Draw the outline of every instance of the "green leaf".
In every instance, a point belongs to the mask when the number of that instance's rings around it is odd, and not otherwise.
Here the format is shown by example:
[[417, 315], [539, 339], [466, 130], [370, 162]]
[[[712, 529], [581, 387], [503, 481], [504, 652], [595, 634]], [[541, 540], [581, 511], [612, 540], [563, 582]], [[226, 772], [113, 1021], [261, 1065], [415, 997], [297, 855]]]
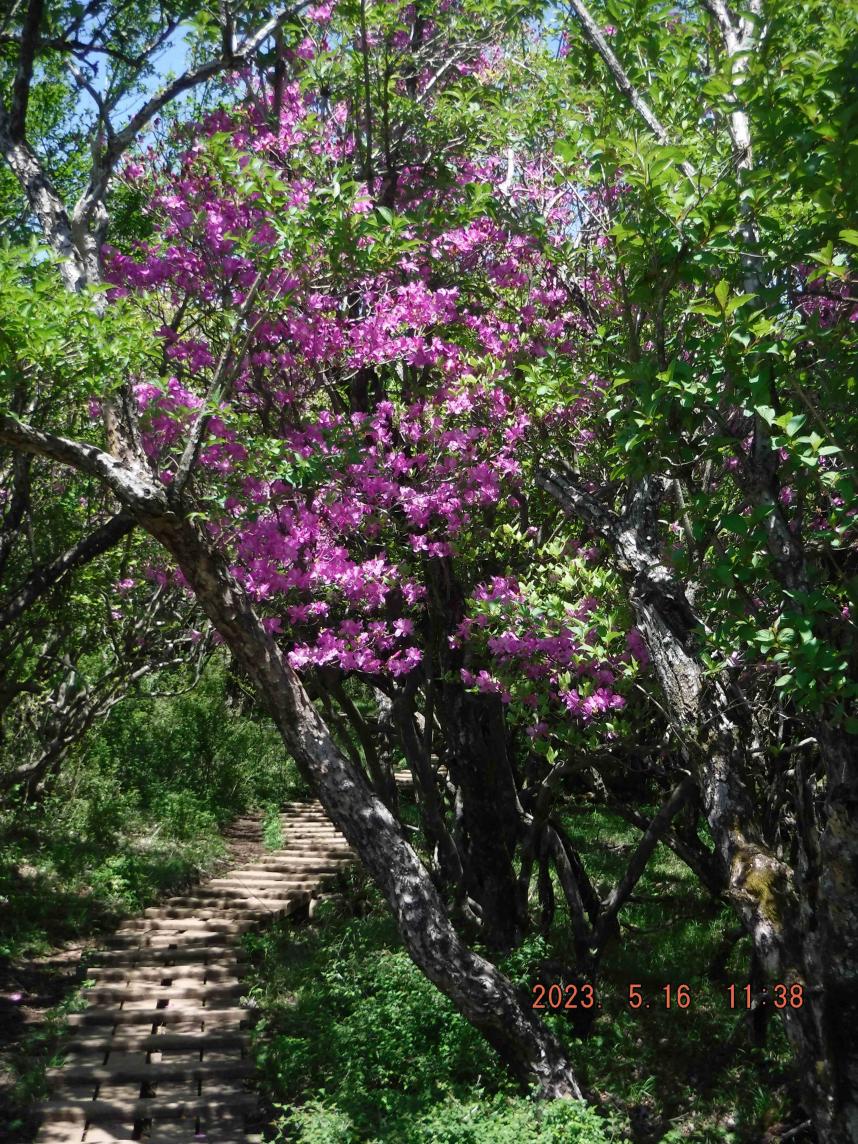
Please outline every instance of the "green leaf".
[[747, 533], [749, 529], [749, 522], [747, 518], [735, 513], [731, 513], [725, 515], [722, 519], [722, 527], [728, 531], [732, 532], [738, 535], [743, 535]]

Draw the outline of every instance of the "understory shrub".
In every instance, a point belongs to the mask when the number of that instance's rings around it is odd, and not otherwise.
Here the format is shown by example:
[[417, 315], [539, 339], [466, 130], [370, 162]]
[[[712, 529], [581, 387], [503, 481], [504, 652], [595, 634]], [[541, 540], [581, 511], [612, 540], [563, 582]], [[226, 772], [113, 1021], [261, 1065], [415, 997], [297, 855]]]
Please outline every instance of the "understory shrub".
[[256, 807], [270, 810], [303, 790], [297, 772], [268, 720], [236, 709], [230, 698], [226, 657], [214, 656], [195, 688], [181, 692], [181, 680], [166, 672], [146, 682], [154, 694], [129, 696], [81, 743], [41, 799], [9, 801], [0, 814], [0, 957], [34, 954], [60, 942], [111, 924], [118, 915], [141, 909], [158, 894], [211, 870], [225, 852], [219, 828], [237, 814]]

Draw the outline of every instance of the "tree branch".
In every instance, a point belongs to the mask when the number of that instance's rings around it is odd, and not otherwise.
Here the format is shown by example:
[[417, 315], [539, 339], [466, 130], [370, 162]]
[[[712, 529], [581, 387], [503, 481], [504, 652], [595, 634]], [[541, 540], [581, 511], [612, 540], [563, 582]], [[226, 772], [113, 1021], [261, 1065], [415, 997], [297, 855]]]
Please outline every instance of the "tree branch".
[[26, 582], [0, 610], [0, 631], [9, 626], [38, 599], [74, 569], [89, 562], [109, 549], [132, 530], [135, 523], [129, 514], [122, 512], [112, 517], [93, 532], [81, 539], [52, 561], [37, 566], [31, 573]]
[[26, 128], [26, 119], [32, 80], [34, 58], [39, 39], [40, 28], [44, 7], [44, 0], [30, 0], [24, 20], [18, 64], [12, 88], [12, 94], [9, 115], [9, 131], [12, 139], [18, 143], [24, 140]]
[[61, 273], [69, 289], [73, 292], [80, 290], [86, 282], [84, 265], [74, 240], [71, 222], [62, 198], [43, 168], [41, 162], [24, 138], [14, 139], [9, 115], [0, 103], [0, 151], [12, 170], [25, 194], [31, 210], [38, 219], [47, 242], [61, 260]]
[[235, 49], [184, 73], [161, 88], [133, 115], [125, 126], [114, 133], [108, 146], [94, 164], [88, 187], [74, 207], [73, 216], [76, 222], [82, 223], [91, 218], [104, 198], [109, 180], [119, 159], [153, 118], [180, 95], [230, 68], [240, 67], [251, 59], [267, 38], [305, 7], [310, 0], [302, 0], [300, 4], [281, 9], [252, 34], [247, 36]]
[[[634, 109], [645, 122], [661, 144], [666, 145], [670, 143], [669, 135], [648, 104], [632, 82], [609, 45], [600, 28], [582, 0], [569, 0], [571, 9], [577, 15], [585, 38], [601, 57], [619, 88], [627, 98]], [[680, 171], [690, 179], [694, 179], [697, 174], [689, 162], [684, 161], [679, 164]]]
[[151, 512], [162, 515], [168, 510], [165, 489], [156, 485], [151, 474], [132, 470], [114, 456], [88, 443], [76, 441], [40, 430], [6, 414], [0, 414], [0, 442], [27, 453], [48, 458], [95, 477], [104, 483], [120, 501], [136, 512]]
[[[232, 337], [229, 338], [217, 364], [213, 378], [205, 398], [191, 429], [172, 484], [171, 493], [174, 498], [180, 497], [197, 461], [204, 434], [211, 418], [209, 407], [220, 402], [240, 369], [252, 335], [254, 326], [247, 330], [242, 343], [234, 359], [231, 350]], [[251, 310], [259, 291], [264, 273], [259, 271], [239, 310], [231, 334], [235, 335]]]
[[695, 779], [690, 776], [685, 776], [649, 823], [621, 879], [604, 903], [595, 931], [593, 945], [599, 950], [609, 937], [619, 911], [628, 899], [643, 873], [652, 854], [670, 822], [695, 791], [697, 786]]

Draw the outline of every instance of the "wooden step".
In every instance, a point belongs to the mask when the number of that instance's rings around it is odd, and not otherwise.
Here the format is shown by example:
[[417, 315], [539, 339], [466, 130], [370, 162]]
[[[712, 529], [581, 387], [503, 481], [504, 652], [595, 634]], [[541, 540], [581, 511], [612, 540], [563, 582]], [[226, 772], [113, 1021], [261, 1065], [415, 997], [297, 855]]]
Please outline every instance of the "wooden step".
[[[291, 913], [301, 905], [303, 895], [290, 898], [282, 896], [262, 898], [255, 893], [248, 898], [213, 897], [209, 898], [176, 898], [170, 902], [168, 909], [194, 909], [199, 916], [219, 911], [226, 913], [232, 918], [241, 909], [247, 908], [263, 922], [267, 914]], [[246, 905], [237, 905], [246, 901]]]
[[304, 888], [291, 889], [283, 886], [281, 880], [274, 880], [269, 888], [261, 884], [256, 884], [251, 888], [200, 888], [194, 895], [181, 899], [175, 899], [176, 905], [181, 901], [197, 904], [204, 909], [212, 909], [222, 906], [226, 908], [242, 908], [237, 903], [247, 903], [254, 908], [258, 906], [262, 908], [275, 902], [298, 906], [306, 899], [307, 893]]
[[162, 988], [161, 992], [163, 996], [159, 997], [159, 989], [150, 982], [144, 982], [120, 985], [115, 988], [108, 986], [84, 990], [82, 996], [89, 1004], [102, 1006], [117, 1005], [132, 1001], [141, 1001], [149, 999], [153, 1001], [196, 998], [214, 1001], [242, 995], [246, 990], [242, 983], [228, 984], [216, 983], [208, 984], [201, 982], [197, 984], [176, 983]]
[[141, 918], [126, 921], [117, 932], [117, 937], [131, 937], [141, 934], [161, 934], [170, 933], [178, 935], [213, 935], [231, 934], [240, 935], [252, 927], [247, 921], [236, 921], [209, 919], [157, 919]]
[[134, 950], [120, 949], [97, 951], [88, 955], [87, 962], [93, 966], [167, 966], [220, 964], [223, 959], [233, 960], [239, 963], [248, 961], [249, 955], [240, 945], [222, 945], [199, 946], [195, 944], [189, 948], [160, 949], [147, 947]]
[[300, 861], [279, 859], [271, 859], [261, 862], [254, 867], [237, 867], [233, 872], [240, 876], [254, 871], [267, 872], [280, 875], [303, 877], [311, 877], [315, 875], [335, 874], [350, 864], [347, 860], [341, 860], [306, 858]]
[[246, 893], [250, 894], [266, 888], [277, 890], [282, 889], [306, 890], [314, 888], [320, 881], [322, 876], [315, 878], [297, 876], [273, 875], [269, 873], [261, 873], [257, 875], [243, 875], [239, 878], [226, 877], [213, 880], [209, 883], [207, 888], [214, 889], [220, 889], [227, 888], [240, 890], [244, 888]]
[[152, 930], [143, 933], [130, 929], [115, 933], [105, 943], [111, 950], [124, 951], [138, 950], [142, 953], [152, 950], [177, 950], [180, 946], [186, 950], [195, 950], [198, 955], [207, 948], [219, 948], [225, 946], [233, 935], [237, 939], [242, 931], [231, 934], [205, 930], [192, 933], [186, 928], [182, 929], [174, 926], [174, 933], [158, 933]]
[[193, 1033], [141, 1033], [116, 1032], [112, 1034], [77, 1035], [71, 1037], [62, 1045], [65, 1051], [89, 1051], [93, 1053], [134, 1052], [144, 1053], [183, 1050], [195, 1052], [232, 1048], [247, 1050], [251, 1042], [249, 1034], [239, 1030], [214, 1029]]
[[153, 907], [144, 911], [144, 916], [153, 920], [174, 919], [198, 919], [206, 921], [254, 921], [267, 914], [279, 914], [291, 912], [298, 904], [294, 899], [271, 899], [264, 903], [260, 901], [254, 903], [252, 896], [239, 905], [235, 902], [227, 905], [219, 905], [212, 899], [204, 899], [190, 905], [172, 905], [161, 907]]
[[326, 845], [318, 847], [296, 843], [292, 846], [288, 846], [270, 851], [268, 857], [278, 859], [290, 859], [294, 856], [300, 858], [317, 858], [354, 861], [354, 853], [350, 848], [343, 846]]
[[95, 1123], [107, 1121], [167, 1120], [206, 1116], [215, 1118], [227, 1112], [238, 1110], [253, 1110], [258, 1107], [259, 1099], [255, 1093], [234, 1093], [212, 1098], [193, 1098], [182, 1101], [166, 1101], [153, 1098], [120, 1101], [96, 1100], [70, 1100], [46, 1101], [41, 1107], [45, 1118], [75, 1122], [79, 1120]]
[[135, 1082], [155, 1084], [165, 1080], [194, 1081], [224, 1077], [243, 1078], [254, 1074], [255, 1067], [252, 1061], [240, 1060], [207, 1062], [203, 1060], [194, 1062], [173, 1061], [149, 1063], [89, 1066], [68, 1065], [47, 1070], [46, 1076], [50, 1082], [103, 1084], [109, 1082]]
[[176, 1005], [165, 1008], [125, 1009], [91, 1007], [82, 1012], [69, 1015], [66, 1020], [69, 1027], [76, 1028], [91, 1026], [133, 1025], [170, 1026], [186, 1020], [203, 1024], [208, 1028], [229, 1028], [249, 1022], [252, 1011], [243, 1008], [205, 1009], [198, 1007]]
[[87, 977], [99, 983], [122, 982], [150, 982], [156, 985], [164, 981], [178, 978], [205, 981], [230, 981], [235, 980], [241, 967], [235, 960], [232, 964], [226, 962], [209, 965], [188, 964], [181, 966], [126, 966], [93, 968], [87, 971]]

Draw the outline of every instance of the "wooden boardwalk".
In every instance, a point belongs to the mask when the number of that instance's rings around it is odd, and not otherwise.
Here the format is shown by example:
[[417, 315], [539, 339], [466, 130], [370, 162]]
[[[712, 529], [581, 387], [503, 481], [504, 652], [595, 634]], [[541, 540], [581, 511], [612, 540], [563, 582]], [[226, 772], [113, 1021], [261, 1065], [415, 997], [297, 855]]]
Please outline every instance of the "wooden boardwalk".
[[253, 1073], [247, 1028], [250, 1012], [241, 1006], [243, 950], [240, 939], [246, 931], [312, 903], [323, 894], [325, 883], [353, 859], [344, 837], [330, 824], [319, 803], [294, 803], [282, 810], [284, 849], [261, 852], [258, 858], [147, 910], [141, 918], [126, 921], [108, 943], [109, 948], [90, 958], [88, 976], [96, 984], [84, 994], [88, 1008], [69, 1017], [70, 1036], [63, 1066], [50, 1071], [51, 1099], [42, 1104], [43, 1121], [35, 1144], [113, 1144], [142, 1140], [154, 1144], [245, 1144], [262, 1138], [246, 1131], [245, 1118], [257, 1110], [258, 1098], [245, 1084]]

